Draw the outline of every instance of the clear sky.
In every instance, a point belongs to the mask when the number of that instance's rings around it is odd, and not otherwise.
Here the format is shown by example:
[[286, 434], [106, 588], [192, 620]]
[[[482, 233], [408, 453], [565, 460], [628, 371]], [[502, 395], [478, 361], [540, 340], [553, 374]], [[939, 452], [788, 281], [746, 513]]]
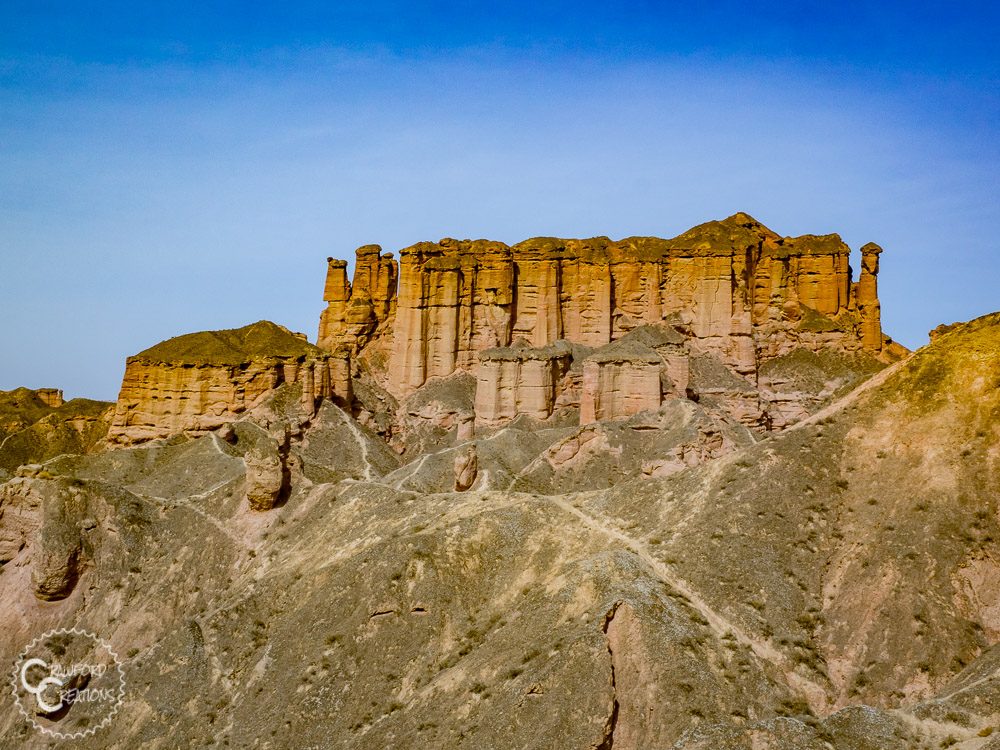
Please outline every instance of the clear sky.
[[74, 396], [114, 399], [126, 357], [172, 335], [270, 319], [315, 337], [327, 255], [350, 258], [359, 244], [377, 242], [388, 250], [439, 237], [490, 237], [511, 243], [535, 235], [674, 235], [695, 224], [744, 210], [782, 234], [839, 232], [855, 250], [869, 240], [883, 245], [881, 292], [885, 331], [911, 347], [923, 344], [930, 327], [1000, 309], [1000, 10], [996, 3], [848, 2], [602, 2], [462, 3], [58, 2], [2, 0], [0, 21], [0, 388], [57, 386]]

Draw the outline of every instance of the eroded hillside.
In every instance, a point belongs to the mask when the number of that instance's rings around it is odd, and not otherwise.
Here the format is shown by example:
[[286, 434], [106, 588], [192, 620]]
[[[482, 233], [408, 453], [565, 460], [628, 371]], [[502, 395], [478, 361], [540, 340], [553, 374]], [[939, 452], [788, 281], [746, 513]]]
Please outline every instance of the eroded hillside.
[[[107, 638], [124, 661], [127, 688], [120, 716], [79, 746], [582, 748], [994, 748], [997, 719], [998, 465], [1000, 443], [1000, 314], [952, 330], [792, 428], [761, 438], [706, 399], [674, 399], [622, 421], [589, 425], [516, 419], [495, 431], [444, 438], [426, 424], [418, 456], [392, 450], [378, 432], [325, 400], [315, 412], [303, 405], [301, 384], [287, 382], [231, 425], [197, 438], [180, 436], [89, 456], [66, 456], [25, 468], [0, 487], [0, 650], [9, 661], [41, 630], [74, 624]], [[0, 729], [5, 747], [48, 746], [6, 698]], [[455, 482], [475, 461], [471, 489], [455, 493]]]

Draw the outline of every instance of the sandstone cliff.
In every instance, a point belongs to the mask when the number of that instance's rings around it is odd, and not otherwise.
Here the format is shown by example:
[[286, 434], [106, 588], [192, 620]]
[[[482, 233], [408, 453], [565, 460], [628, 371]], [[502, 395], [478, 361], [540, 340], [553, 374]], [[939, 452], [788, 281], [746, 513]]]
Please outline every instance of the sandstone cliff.
[[[623, 240], [535, 238], [511, 246], [488, 240], [423, 242], [401, 250], [399, 265], [376, 245], [358, 249], [354, 284], [347, 284], [346, 262], [330, 259], [318, 345], [330, 351], [346, 349], [379, 385], [398, 398], [405, 398], [431, 380], [467, 370], [477, 376], [476, 423], [495, 427], [522, 415], [545, 420], [561, 405], [580, 409], [579, 423], [626, 417], [638, 411], [657, 408], [663, 397], [690, 397], [687, 379], [691, 357], [713, 357], [744, 382], [722, 398], [746, 424], [762, 430], [782, 428], [813, 406], [812, 394], [783, 393], [773, 380], [760, 392], [759, 372], [766, 363], [796, 351], [827, 352], [890, 362], [906, 351], [882, 335], [877, 288], [880, 248], [872, 243], [863, 248], [859, 280], [852, 281], [849, 248], [837, 235], [782, 237], [744, 213], [694, 228], [672, 239], [632, 237]], [[679, 344], [670, 355], [608, 353], [590, 356], [588, 350], [601, 349], [646, 326], [667, 327]], [[560, 341], [576, 347], [576, 356], [554, 356], [549, 349]]]
[[475, 414], [477, 421], [485, 425], [501, 425], [522, 414], [539, 419], [547, 419], [552, 413], [562, 389], [562, 380], [569, 369], [572, 358], [572, 348], [564, 341], [558, 341], [551, 345], [542, 347], [529, 347], [521, 340], [512, 347], [500, 347], [487, 349], [480, 353], [476, 391]]
[[348, 354], [344, 350], [330, 354], [308, 343], [304, 338], [270, 322], [262, 321], [239, 329], [194, 333], [171, 339], [129, 358], [108, 437], [113, 443], [128, 444], [185, 432], [201, 434], [231, 422], [284, 382], [301, 385], [303, 402], [311, 413], [322, 397], [349, 403], [351, 391]]
[[[109, 438], [120, 445], [185, 432], [204, 433], [234, 420], [282, 382], [300, 382], [306, 402], [330, 396], [402, 453], [434, 444], [468, 438], [479, 430], [497, 429], [519, 417], [584, 425], [657, 410], [665, 399], [701, 399], [720, 418], [735, 418], [757, 431], [783, 429], [814, 410], [843, 386], [872, 371], [871, 363], [892, 361], [905, 351], [882, 335], [877, 287], [880, 247], [864, 246], [859, 280], [852, 281], [848, 248], [837, 235], [781, 237], [744, 213], [707, 223], [671, 239], [633, 237], [622, 240], [535, 238], [511, 246], [488, 240], [423, 242], [399, 251], [400, 262], [376, 244], [359, 248], [351, 282], [345, 261], [329, 258], [317, 348], [269, 323], [232, 331], [191, 334], [154, 347], [129, 359]], [[807, 388], [789, 378], [763, 376], [770, 364], [799, 353], [814, 353], [835, 372], [844, 368], [826, 354], [848, 361], [849, 376], [828, 378]], [[416, 409], [409, 398], [434, 382], [467, 372], [476, 381], [475, 400], [459, 407], [426, 400]], [[652, 346], [640, 337], [655, 329], [664, 341]]]

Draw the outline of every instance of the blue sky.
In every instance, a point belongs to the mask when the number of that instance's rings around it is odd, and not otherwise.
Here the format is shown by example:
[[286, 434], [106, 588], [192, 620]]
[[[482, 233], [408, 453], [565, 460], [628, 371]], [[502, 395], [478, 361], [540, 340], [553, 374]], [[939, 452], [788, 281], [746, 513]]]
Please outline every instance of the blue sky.
[[326, 256], [352, 258], [355, 246], [376, 241], [388, 250], [444, 236], [497, 238], [511, 243], [533, 235], [674, 235], [695, 224], [744, 210], [783, 234], [839, 232], [854, 249], [872, 240], [886, 248], [880, 278], [885, 330], [909, 346], [921, 345], [932, 326], [1000, 310], [1000, 179], [1000, 10], [987, 3], [716, 3], [705, 9], [693, 3], [372, 4], [298, 3], [27, 3], [5, 1], [0, 11], [0, 388], [58, 386], [72, 396], [115, 398], [126, 356], [172, 335], [269, 319], [316, 336]]

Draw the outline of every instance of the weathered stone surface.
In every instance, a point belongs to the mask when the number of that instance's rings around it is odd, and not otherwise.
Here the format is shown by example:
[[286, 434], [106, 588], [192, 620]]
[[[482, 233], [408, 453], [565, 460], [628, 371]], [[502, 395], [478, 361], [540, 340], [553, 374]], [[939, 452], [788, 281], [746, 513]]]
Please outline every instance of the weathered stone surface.
[[580, 420], [581, 425], [603, 420], [621, 419], [643, 411], [656, 411], [660, 405], [664, 389], [663, 377], [667, 374], [667, 362], [657, 351], [631, 334], [624, 338], [600, 348], [584, 360]]
[[246, 487], [245, 492], [248, 504], [254, 511], [267, 511], [280, 504], [288, 494], [290, 487], [290, 472], [287, 466], [289, 443], [289, 437], [286, 432], [281, 442], [269, 436], [261, 436], [244, 456], [246, 468]]
[[480, 353], [477, 378], [475, 412], [477, 422], [490, 426], [502, 424], [522, 414], [537, 419], [545, 419], [551, 415], [560, 394], [561, 379], [568, 372], [572, 354], [571, 348], [565, 341], [558, 341], [547, 347], [529, 347], [521, 339], [515, 346], [488, 349]]
[[862, 266], [860, 278], [856, 286], [856, 306], [861, 319], [862, 342], [866, 349], [879, 352], [882, 342], [882, 337], [880, 311], [880, 304], [877, 293], [877, 276], [879, 268], [879, 255], [883, 252], [882, 248], [874, 243], [869, 243], [861, 248], [862, 256]]
[[[580, 347], [601, 348], [644, 326], [667, 323], [683, 335], [674, 352], [659, 352], [676, 396], [684, 397], [690, 355], [712, 355], [754, 388], [761, 364], [796, 350], [863, 352], [890, 362], [906, 352], [882, 335], [876, 281], [880, 247], [866, 244], [860, 278], [852, 283], [848, 246], [836, 235], [783, 237], [740, 212], [724, 220], [708, 222], [671, 239], [631, 237], [615, 242], [604, 236], [583, 240], [539, 237], [510, 246], [495, 241], [446, 239], [419, 243], [400, 251], [398, 297], [392, 295], [395, 268], [374, 245], [359, 250], [354, 286], [347, 284], [345, 262], [331, 260], [325, 299], [329, 305], [321, 323], [320, 345], [329, 350], [347, 344], [385, 390], [403, 399], [426, 382], [459, 371], [475, 372], [480, 384], [476, 413], [477, 424], [495, 426], [523, 414], [546, 419], [558, 404], [580, 408], [583, 421], [624, 416], [658, 405], [652, 363], [607, 363], [574, 368], [553, 378], [552, 368], [537, 360], [518, 360], [498, 355], [518, 341], [540, 350], [563, 340]], [[761, 428], [786, 425], [803, 404], [792, 403], [773, 419], [740, 395], [727, 395], [744, 420]], [[533, 393], [530, 404], [518, 406], [517, 388]], [[595, 408], [600, 391], [613, 406]], [[616, 391], [627, 395], [620, 404], [610, 395]], [[776, 401], [795, 400], [780, 393]]]
[[[456, 440], [469, 440], [474, 430], [474, 409], [476, 381], [469, 372], [457, 371], [449, 376], [431, 379], [420, 388], [403, 400], [397, 409], [387, 435], [389, 443], [402, 455], [409, 457], [436, 450]], [[460, 432], [464, 437], [458, 437]]]
[[35, 391], [39, 399], [48, 406], [52, 408], [57, 408], [61, 406], [65, 403], [62, 390], [51, 388], [42, 388]]
[[454, 488], [456, 492], [463, 492], [471, 488], [475, 482], [478, 474], [478, 458], [475, 444], [471, 444], [462, 452], [457, 454], [455, 458], [454, 465], [455, 484]]
[[320, 398], [332, 398], [342, 403], [350, 403], [351, 391], [348, 356], [343, 349], [332, 355], [312, 345], [285, 328], [263, 321], [240, 329], [189, 334], [164, 342], [129, 359], [108, 438], [114, 443], [129, 444], [180, 433], [203, 434], [234, 420], [254, 406], [281, 384], [294, 383], [300, 386], [304, 409], [312, 414]]
[[357, 249], [353, 285], [347, 281], [347, 265], [345, 261], [328, 258], [328, 269], [323, 298], [328, 304], [321, 316], [317, 342], [319, 346], [332, 352], [345, 348], [352, 355], [357, 353], [394, 314], [398, 274], [397, 264], [390, 253], [383, 254], [380, 245], [367, 245]]
[[[18, 472], [18, 477], [0, 485], [0, 570], [10, 578], [25, 580], [20, 571], [31, 572], [26, 580], [33, 598], [46, 602], [57, 602], [68, 598], [75, 592], [87, 566], [108, 561], [120, 556], [123, 544], [135, 544], [135, 532], [141, 528], [143, 514], [131, 504], [136, 498], [116, 487], [88, 482], [52, 472], [42, 466], [27, 466]], [[66, 456], [66, 461], [81, 458]]]
[[4, 564], [14, 559], [41, 527], [41, 511], [42, 499], [38, 492], [32, 491], [31, 484], [20, 478], [0, 484], [0, 564]]

